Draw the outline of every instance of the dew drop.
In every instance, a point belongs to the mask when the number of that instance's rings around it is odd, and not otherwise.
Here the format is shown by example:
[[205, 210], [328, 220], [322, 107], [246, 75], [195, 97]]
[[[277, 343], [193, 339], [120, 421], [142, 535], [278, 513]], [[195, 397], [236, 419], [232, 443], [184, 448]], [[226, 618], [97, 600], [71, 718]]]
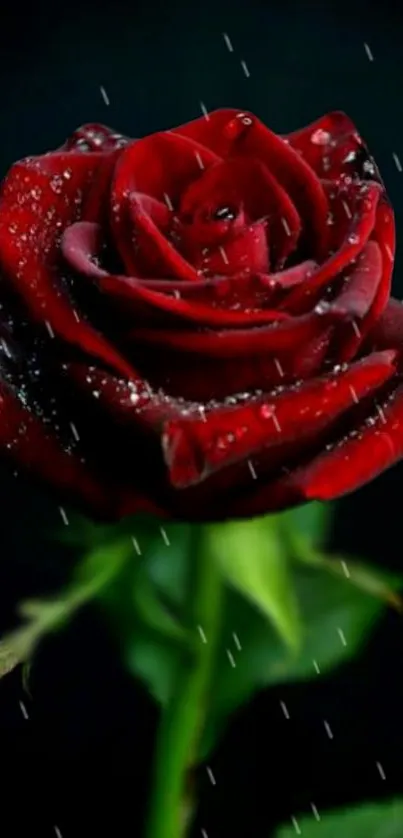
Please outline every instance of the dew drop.
[[231, 221], [236, 219], [238, 213], [236, 208], [231, 206], [220, 206], [213, 212], [212, 219], [219, 221]]
[[263, 404], [260, 408], [260, 414], [263, 419], [268, 419], [273, 417], [273, 408], [272, 406], [267, 404]]
[[239, 138], [247, 130], [253, 125], [253, 118], [242, 112], [236, 115], [236, 117], [228, 122], [224, 129], [224, 135], [230, 140], [235, 140]]
[[316, 314], [322, 315], [328, 312], [331, 306], [330, 303], [324, 300], [322, 300], [315, 306], [315, 310], [314, 308]]
[[311, 142], [316, 145], [322, 146], [330, 144], [331, 137], [330, 133], [322, 129], [317, 129], [311, 136]]

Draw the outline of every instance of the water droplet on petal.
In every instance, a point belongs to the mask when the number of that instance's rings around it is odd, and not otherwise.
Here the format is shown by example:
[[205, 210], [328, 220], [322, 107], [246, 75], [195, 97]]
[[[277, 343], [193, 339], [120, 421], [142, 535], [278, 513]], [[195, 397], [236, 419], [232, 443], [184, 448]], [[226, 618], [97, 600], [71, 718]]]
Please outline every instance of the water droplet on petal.
[[315, 310], [314, 308], [316, 314], [322, 315], [328, 312], [331, 306], [330, 303], [324, 300], [322, 300], [315, 306]]
[[253, 124], [253, 118], [244, 113], [238, 113], [234, 119], [230, 120], [227, 124], [224, 129], [224, 134], [228, 139], [233, 141], [237, 139], [249, 129]]
[[273, 406], [272, 406], [268, 404], [262, 404], [260, 408], [260, 414], [263, 419], [268, 419], [273, 417]]
[[331, 136], [329, 132], [325, 131], [322, 129], [317, 129], [311, 136], [311, 142], [316, 145], [323, 146], [329, 144], [331, 140]]

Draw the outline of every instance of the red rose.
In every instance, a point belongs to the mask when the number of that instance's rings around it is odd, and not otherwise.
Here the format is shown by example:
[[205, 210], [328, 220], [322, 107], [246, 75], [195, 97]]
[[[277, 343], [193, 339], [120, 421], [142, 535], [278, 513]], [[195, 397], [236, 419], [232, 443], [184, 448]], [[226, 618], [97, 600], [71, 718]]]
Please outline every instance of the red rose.
[[183, 519], [216, 519], [257, 514], [314, 499], [334, 498], [367, 481], [402, 456], [403, 400], [399, 371], [403, 333], [402, 305], [389, 298], [394, 252], [394, 219], [379, 173], [349, 118], [336, 112], [284, 138], [273, 133], [254, 116], [228, 109], [218, 111], [180, 127], [133, 142], [97, 124], [81, 128], [57, 151], [15, 163], [5, 180], [0, 197], [0, 250], [2, 321], [2, 368], [0, 442], [3, 453], [96, 514], [114, 517], [145, 510]]

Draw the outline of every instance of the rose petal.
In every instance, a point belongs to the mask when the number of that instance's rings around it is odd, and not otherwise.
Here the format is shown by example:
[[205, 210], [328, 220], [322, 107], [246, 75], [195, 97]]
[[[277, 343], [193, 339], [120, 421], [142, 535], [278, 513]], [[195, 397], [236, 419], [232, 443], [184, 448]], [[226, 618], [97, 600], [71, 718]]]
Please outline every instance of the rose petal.
[[337, 180], [343, 175], [353, 177], [358, 177], [362, 180], [368, 178], [381, 182], [378, 170], [363, 141], [357, 132], [355, 125], [347, 115], [340, 111], [336, 111], [321, 117], [309, 125], [303, 128], [286, 135], [285, 138], [292, 148], [299, 152], [305, 160], [318, 176]]
[[266, 224], [257, 222], [242, 229], [235, 235], [226, 241], [219, 247], [200, 254], [200, 261], [195, 263], [199, 271], [209, 275], [228, 275], [232, 277], [232, 281], [236, 283], [236, 274], [246, 270], [258, 273], [265, 273], [269, 268], [269, 257], [266, 232]]
[[181, 488], [204, 480], [211, 474], [235, 462], [249, 458], [263, 447], [267, 449], [284, 443], [298, 440], [303, 444], [306, 437], [328, 428], [335, 419], [362, 399], [375, 392], [395, 373], [393, 362], [395, 355], [394, 351], [374, 354], [358, 362], [340, 375], [330, 374], [303, 384], [296, 388], [279, 394], [268, 394], [231, 407], [224, 405], [208, 410], [202, 418], [177, 419], [166, 423], [164, 434], [164, 456], [169, 469], [172, 485]]
[[158, 345], [154, 347], [150, 344], [145, 350], [139, 345], [131, 348], [135, 365], [156, 389], [160, 387], [175, 397], [204, 402], [219, 400], [241, 393], [253, 393], [258, 390], [270, 390], [276, 387], [292, 385], [297, 380], [304, 380], [322, 372], [324, 356], [320, 349], [323, 343], [325, 355], [329, 344], [328, 328], [314, 340], [308, 341], [304, 344], [304, 353], [297, 353], [292, 350], [275, 352], [269, 351], [253, 355], [226, 357], [205, 356], [179, 351], [171, 351], [166, 347], [163, 352]]
[[326, 252], [327, 232], [326, 222], [328, 207], [326, 196], [319, 180], [312, 169], [300, 156], [297, 152], [280, 137], [272, 132], [252, 114], [238, 111], [234, 109], [223, 109], [209, 113], [208, 118], [203, 117], [173, 129], [173, 133], [188, 137], [207, 147], [223, 158], [235, 155], [241, 155], [261, 161], [289, 196], [310, 235], [311, 252], [320, 257]]
[[60, 236], [66, 226], [75, 220], [80, 196], [105, 160], [102, 154], [79, 154], [60, 152], [19, 162], [13, 166], [4, 183], [0, 199], [0, 265], [3, 276], [10, 282], [22, 297], [33, 318], [42, 325], [46, 320], [54, 334], [126, 374], [132, 372], [130, 366], [107, 341], [78, 316], [58, 280], [58, 271], [53, 267], [57, 264]]
[[[213, 223], [207, 221], [214, 216], [214, 212], [221, 207], [229, 207], [242, 208], [250, 222], [267, 219], [270, 240], [273, 244], [275, 263], [283, 264], [287, 257], [295, 248], [301, 229], [301, 223], [298, 213], [284, 188], [278, 183], [275, 177], [259, 160], [240, 157], [232, 157], [211, 167], [189, 186], [181, 201], [181, 211], [192, 218], [190, 229], [196, 228], [196, 245], [202, 245], [202, 236], [198, 235], [198, 226], [213, 227]], [[206, 247], [211, 243], [206, 240]]]
[[[115, 502], [119, 499], [114, 497], [111, 487], [92, 472], [83, 461], [81, 455], [64, 450], [54, 433], [21, 403], [16, 395], [4, 383], [0, 383], [0, 453], [7, 459], [20, 466], [37, 480], [56, 488], [66, 500], [73, 500], [74, 504], [83, 508], [97, 517], [108, 519], [116, 514]], [[137, 496], [137, 510], [150, 512], [151, 506], [147, 499]]]
[[114, 131], [113, 129], [98, 123], [88, 123], [77, 129], [65, 142], [59, 151], [69, 151], [85, 153], [88, 152], [112, 152], [121, 149], [131, 142], [130, 138], [124, 136]]
[[103, 276], [108, 272], [99, 266], [98, 261], [102, 253], [104, 242], [103, 231], [101, 225], [93, 222], [85, 221], [79, 221], [66, 228], [62, 236], [61, 243], [61, 250], [64, 257], [70, 266], [77, 272], [82, 275], [92, 278], [98, 278]]
[[[312, 273], [317, 265], [312, 260], [308, 260], [286, 270], [271, 274], [245, 272], [237, 274], [233, 279], [222, 276], [200, 279], [194, 282], [179, 281], [160, 279], [142, 280], [141, 284], [151, 290], [172, 295], [179, 299], [187, 300], [225, 309], [244, 309], [263, 308], [270, 304], [274, 296], [305, 281]], [[116, 290], [118, 294], [122, 294], [122, 299], [128, 302], [131, 294], [130, 288], [120, 282]]]
[[198, 354], [207, 357], [223, 358], [256, 356], [261, 354], [283, 352], [300, 351], [303, 345], [325, 330], [334, 321], [337, 314], [330, 310], [326, 312], [315, 312], [275, 325], [244, 330], [240, 329], [231, 331], [174, 331], [137, 328], [133, 333], [133, 339], [144, 344]]
[[[127, 210], [130, 221], [130, 225], [128, 229], [129, 238], [122, 236], [122, 226], [119, 221], [113, 222], [113, 226], [117, 237], [117, 245], [129, 274], [144, 276], [164, 276], [187, 280], [197, 280], [198, 276], [194, 267], [182, 257], [174, 245], [158, 227], [156, 221], [156, 217], [159, 209], [159, 221], [161, 225], [162, 205], [156, 201], [153, 206], [148, 199], [138, 194], [131, 194]], [[166, 212], [169, 217], [169, 211], [166, 207]], [[153, 209], [154, 219], [151, 214]]]
[[382, 277], [382, 254], [377, 242], [369, 241], [364, 247], [353, 267], [350, 275], [346, 279], [345, 286], [335, 301], [329, 305], [345, 317], [363, 319], [368, 312], [376, 296]]
[[382, 268], [380, 280], [377, 285], [376, 293], [371, 306], [359, 328], [350, 333], [349, 340], [344, 342], [340, 356], [341, 361], [349, 361], [357, 352], [359, 348], [385, 309], [389, 298], [391, 287], [395, 247], [395, 227], [393, 211], [389, 204], [382, 199], [377, 208], [375, 226], [372, 237], [380, 250], [382, 258]]
[[[275, 309], [268, 309], [253, 311], [233, 311], [220, 308], [211, 308], [207, 305], [199, 304], [169, 296], [150, 289], [144, 284], [129, 278], [101, 277], [99, 283], [100, 289], [112, 296], [124, 291], [126, 301], [128, 305], [130, 292], [130, 303], [133, 314], [141, 314], [141, 322], [147, 319], [151, 326], [153, 320], [159, 322], [166, 328], [169, 319], [173, 319], [173, 325], [178, 326], [177, 319], [189, 321], [199, 327], [230, 328], [239, 329], [256, 325], [282, 322], [289, 319], [289, 315], [279, 312]], [[137, 341], [139, 331], [137, 327], [132, 327], [125, 337], [130, 341]], [[141, 325], [141, 336], [145, 331]]]
[[288, 319], [288, 315], [267, 308], [262, 311], [234, 311], [214, 308], [188, 300], [178, 299], [174, 296], [164, 294], [133, 278], [108, 275], [96, 262], [102, 246], [102, 229], [97, 225], [87, 222], [79, 222], [66, 229], [62, 239], [61, 246], [64, 257], [75, 271], [96, 281], [97, 287], [111, 298], [124, 302], [126, 313], [130, 312], [131, 316], [140, 318], [143, 323], [145, 318], [151, 323], [161, 321], [165, 327], [170, 318], [177, 324], [178, 319], [184, 319], [195, 323], [199, 326], [231, 326], [235, 327], [273, 322]]
[[296, 288], [286, 297], [280, 308], [294, 314], [302, 314], [311, 308], [320, 294], [331, 282], [339, 277], [344, 269], [359, 255], [375, 228], [377, 206], [382, 192], [381, 188], [378, 184], [372, 183], [364, 187], [352, 184], [350, 188], [354, 201], [354, 213], [351, 218], [348, 232], [337, 252], [330, 256], [312, 275], [303, 285]]
[[197, 274], [159, 230], [144, 208], [140, 195], [147, 196], [161, 202], [174, 206], [187, 185], [199, 176], [202, 169], [217, 162], [219, 158], [210, 151], [187, 139], [166, 132], [152, 135], [128, 146], [118, 161], [111, 190], [111, 224], [117, 248], [129, 274], [137, 275], [136, 247], [139, 258], [143, 257], [147, 274], [179, 276], [185, 279], [197, 279]]
[[378, 408], [377, 414], [334, 447], [318, 456], [305, 468], [293, 475], [293, 483], [308, 500], [329, 500], [346, 494], [375, 478], [378, 474], [388, 468], [403, 456], [403, 389], [400, 385], [390, 401]]
[[116, 171], [112, 192], [112, 204], [115, 200], [119, 205], [125, 197], [132, 192], [142, 193], [160, 201], [166, 201], [175, 205], [190, 182], [200, 176], [201, 172], [219, 161], [219, 156], [199, 143], [171, 132], [159, 132], [132, 143], [125, 150], [120, 158]]
[[107, 229], [109, 222], [109, 198], [112, 181], [117, 161], [122, 153], [120, 148], [118, 151], [110, 153], [105, 159], [97, 171], [97, 176], [91, 181], [85, 194], [84, 193], [80, 217], [82, 221], [96, 222], [102, 224], [103, 228]]
[[368, 344], [375, 349], [396, 348], [400, 353], [403, 352], [403, 303], [391, 297], [382, 315], [374, 325], [368, 337]]

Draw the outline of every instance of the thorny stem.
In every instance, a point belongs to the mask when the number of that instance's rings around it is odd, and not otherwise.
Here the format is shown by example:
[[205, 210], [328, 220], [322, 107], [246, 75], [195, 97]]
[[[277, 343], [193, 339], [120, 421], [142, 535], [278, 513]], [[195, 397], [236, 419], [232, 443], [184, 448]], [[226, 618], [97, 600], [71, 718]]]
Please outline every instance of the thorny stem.
[[189, 594], [189, 626], [193, 631], [198, 641], [191, 653], [185, 651], [179, 663], [172, 696], [162, 712], [156, 747], [153, 784], [150, 803], [149, 817], [146, 830], [146, 838], [185, 838], [193, 817], [193, 796], [190, 792], [192, 781], [191, 773], [197, 762], [199, 741], [203, 730], [208, 700], [208, 696], [220, 621], [221, 587], [220, 572], [214, 559], [206, 548], [206, 542], [199, 530], [195, 539], [196, 554], [192, 560], [192, 588]]

